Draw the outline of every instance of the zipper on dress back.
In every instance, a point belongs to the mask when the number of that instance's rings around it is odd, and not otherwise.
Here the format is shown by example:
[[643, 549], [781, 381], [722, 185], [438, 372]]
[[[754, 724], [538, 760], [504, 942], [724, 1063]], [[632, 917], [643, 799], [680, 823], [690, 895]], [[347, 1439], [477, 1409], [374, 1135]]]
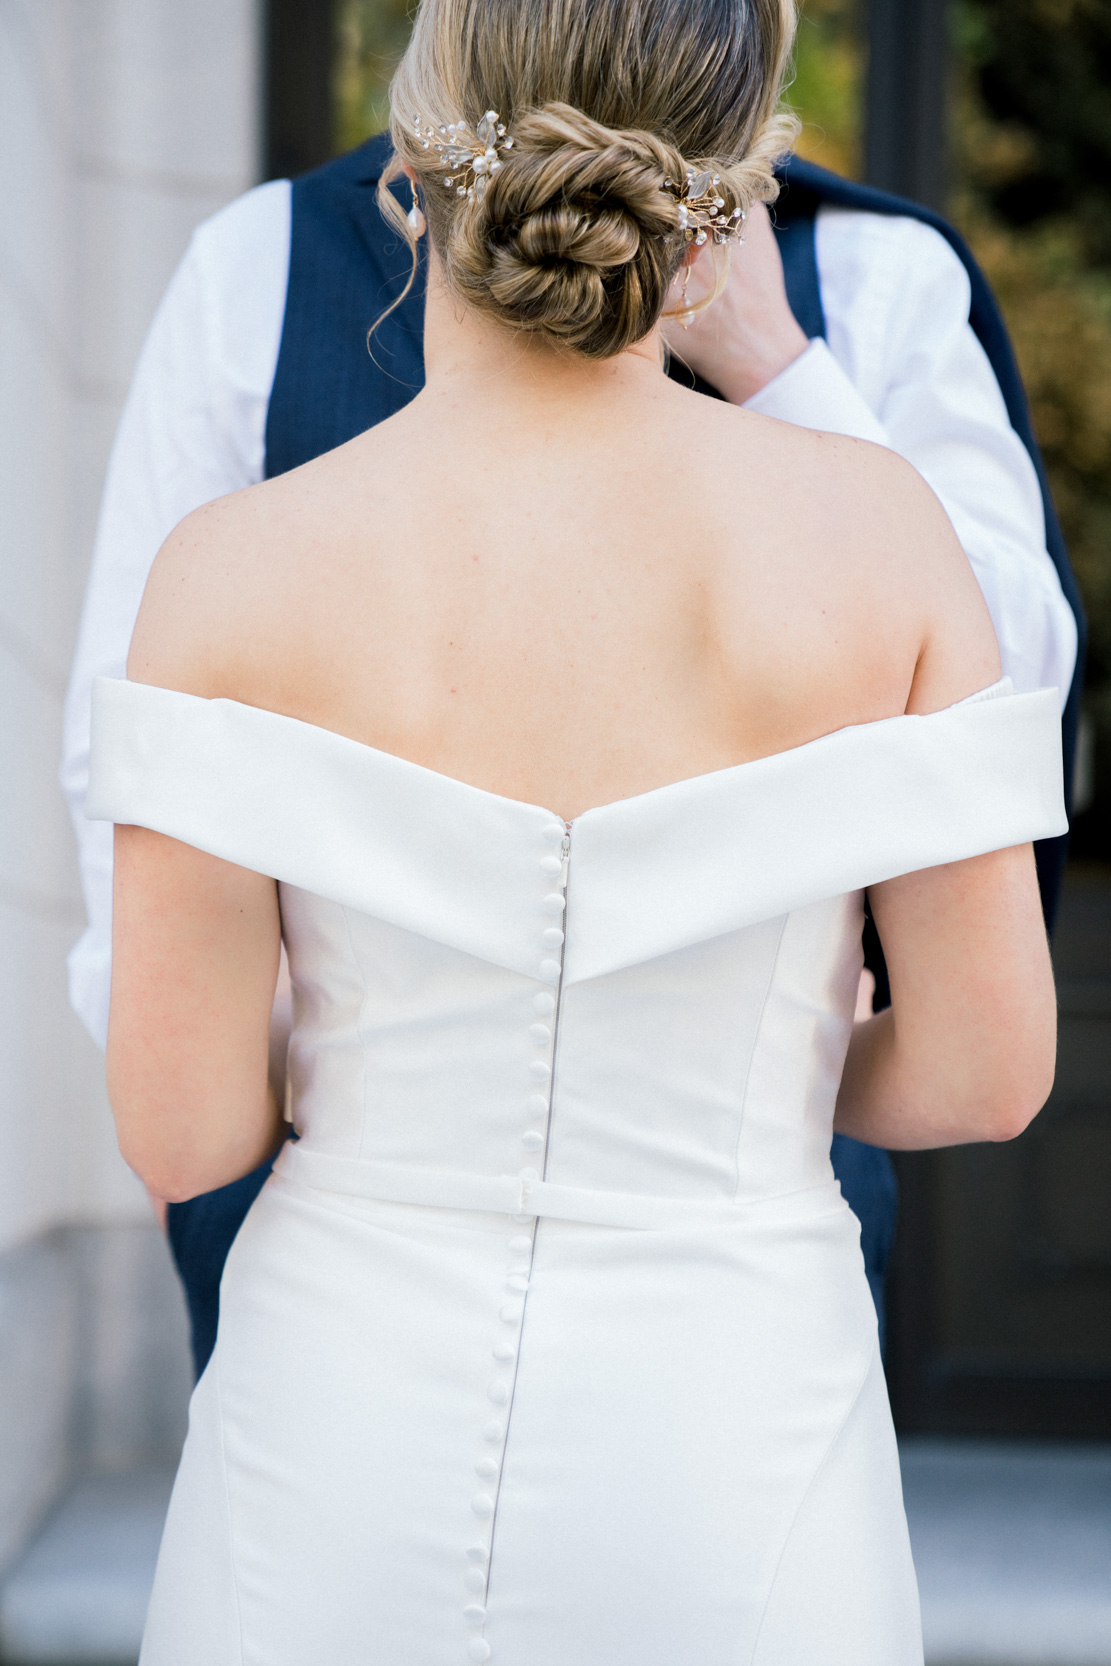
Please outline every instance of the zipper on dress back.
[[[505, 1376], [493, 1379], [487, 1393], [503, 1414], [486, 1425], [482, 1438], [488, 1449], [474, 1466], [480, 1479], [493, 1483], [491, 1491], [478, 1494], [471, 1506], [480, 1519], [489, 1519], [488, 1536], [465, 1553], [472, 1565], [464, 1577], [468, 1596], [463, 1609], [464, 1621], [476, 1632], [469, 1645], [468, 1658], [471, 1662], [490, 1661], [492, 1652], [485, 1635], [490, 1582], [507, 1439], [515, 1399], [519, 1354], [524, 1332], [524, 1322], [536, 1251], [537, 1219], [527, 1213], [525, 1182], [538, 1177], [536, 1169], [522, 1171], [522, 1213], [512, 1216], [515, 1226], [529, 1230], [515, 1233], [508, 1244], [513, 1258], [506, 1282], [513, 1299], [500, 1309], [500, 1319], [509, 1327], [514, 1340], [499, 1340], [492, 1353], [496, 1362], [507, 1369]], [[563, 822], [559, 876], [553, 876], [564, 905], [559, 912], [558, 975], [555, 980], [554, 1004], [550, 1012], [550, 1065], [548, 1078], [543, 1155], [540, 1179], [546, 1178], [549, 1159], [566, 946], [567, 902], [571, 849], [571, 823]], [[555, 926], [546, 928], [545, 941]], [[547, 1015], [546, 1006], [537, 1009]]]
[[558, 1058], [559, 1038], [567, 944], [568, 908], [572, 823], [565, 821], [561, 849], [562, 866], [558, 884], [563, 893], [564, 905], [561, 918], [563, 936], [559, 956], [559, 974], [555, 994], [555, 1005], [552, 1022], [551, 1071], [549, 1079], [548, 1105], [545, 1131], [544, 1152], [541, 1180], [547, 1177], [549, 1163]]

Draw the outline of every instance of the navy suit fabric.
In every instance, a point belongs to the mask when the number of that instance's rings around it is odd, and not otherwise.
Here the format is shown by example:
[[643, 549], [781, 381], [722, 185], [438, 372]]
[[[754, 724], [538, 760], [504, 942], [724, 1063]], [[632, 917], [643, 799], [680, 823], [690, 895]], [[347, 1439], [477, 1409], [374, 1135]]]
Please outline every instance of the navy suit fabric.
[[[402, 409], [423, 385], [424, 267], [405, 298], [367, 340], [372, 324], [404, 288], [411, 264], [407, 248], [380, 216], [374, 192], [390, 151], [387, 138], [381, 136], [293, 183], [289, 284], [282, 336], [266, 425], [266, 474], [271, 478], [322, 454]], [[1030, 424], [1025, 397], [999, 310], [968, 248], [952, 228], [925, 208], [844, 180], [795, 158], [781, 170], [783, 188], [774, 215], [791, 307], [810, 338], [826, 335], [815, 247], [815, 214], [822, 202], [884, 214], [907, 214], [935, 227], [948, 241], [968, 269], [972, 286], [971, 322], [996, 372], [1012, 424], [1031, 452], [1045, 498], [1048, 546], [1083, 634], [1083, 614]], [[212, 1353], [218, 1321], [219, 1282], [228, 1249], [271, 1167], [267, 1164], [232, 1185], [169, 1208], [169, 1237], [189, 1303], [197, 1375]], [[884, 1278], [896, 1222], [897, 1186], [889, 1154], [837, 1134], [831, 1156], [844, 1195], [862, 1222], [862, 1251], [882, 1330]], [[1064, 839], [1038, 846], [1039, 876], [1047, 919], [1052, 921], [1064, 859]], [[1064, 719], [1066, 780], [1070, 780], [1079, 707], [1079, 666]], [[877, 935], [869, 922], [865, 931], [866, 959], [876, 973], [879, 1004], [886, 1004], [886, 976]], [[675, 364], [671, 374], [715, 398], [716, 391]]]

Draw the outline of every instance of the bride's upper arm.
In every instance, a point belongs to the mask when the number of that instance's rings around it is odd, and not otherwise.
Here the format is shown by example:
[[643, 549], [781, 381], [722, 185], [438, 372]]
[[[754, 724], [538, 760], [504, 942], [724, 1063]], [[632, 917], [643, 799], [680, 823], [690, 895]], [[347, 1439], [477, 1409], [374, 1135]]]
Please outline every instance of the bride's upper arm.
[[905, 528], [899, 577], [913, 592], [920, 619], [921, 639], [906, 709], [909, 713], [922, 714], [941, 710], [995, 683], [1002, 676], [999, 649], [988, 608], [971, 566], [942, 505], [930, 487], [912, 467], [899, 459], [890, 481], [895, 510]]
[[214, 1188], [251, 1170], [274, 1146], [276, 1121], [268, 1090], [269, 1028], [280, 954], [280, 920], [277, 887], [271, 879], [141, 826], [118, 826], [115, 838], [113, 961], [107, 1060], [109, 1091], [123, 1155], [156, 1195], [174, 1200]]
[[[950, 1143], [955, 1140], [1006, 1137], [1021, 1130], [1043, 1102], [1053, 1078], [1055, 1007], [1052, 977], [1031, 846], [1023, 845], [908, 874], [870, 888], [870, 899], [887, 960], [894, 1022], [894, 1080], [906, 1111], [906, 1140], [885, 1127], [882, 1137], [892, 1143]], [[914, 470], [901, 463], [888, 468], [888, 514], [904, 529], [894, 581], [905, 589], [907, 606], [918, 611], [921, 638], [906, 710], [917, 715], [942, 710], [997, 682], [1001, 674], [999, 649], [987, 607], [966, 556], [939, 501]], [[975, 795], [981, 784], [969, 779], [964, 790]]]
[[[274, 1147], [275, 1119], [267, 1084], [270, 1017], [280, 950], [280, 915], [275, 881], [145, 827], [117, 826], [115, 838], [113, 965], [108, 1045], [109, 1090], [123, 1154], [156, 1194], [173, 1199], [210, 1189], [248, 1172]], [[129, 679], [208, 698], [235, 694], [236, 644], [251, 643], [252, 561], [260, 541], [248, 493], [239, 493], [193, 512], [168, 537], [153, 565], [136, 624], [127, 666]]]

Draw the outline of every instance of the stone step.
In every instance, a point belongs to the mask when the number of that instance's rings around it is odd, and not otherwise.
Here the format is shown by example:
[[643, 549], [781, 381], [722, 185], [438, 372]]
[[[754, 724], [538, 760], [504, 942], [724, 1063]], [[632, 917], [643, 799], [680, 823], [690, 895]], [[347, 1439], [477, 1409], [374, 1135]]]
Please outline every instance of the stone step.
[[[918, 1438], [902, 1442], [904, 1488], [921, 1591], [928, 1666], [1111, 1666], [1111, 1448]], [[12, 1666], [135, 1666], [172, 1471], [154, 1469], [85, 1478], [71, 1488], [0, 1588], [0, 1659]]]
[[927, 1666], [1111, 1666], [1111, 1446], [914, 1438], [901, 1442], [904, 1491], [922, 1601]]
[[173, 1478], [173, 1469], [159, 1468], [87, 1477], [72, 1485], [0, 1587], [0, 1660], [13, 1666], [136, 1666], [161, 1531]]

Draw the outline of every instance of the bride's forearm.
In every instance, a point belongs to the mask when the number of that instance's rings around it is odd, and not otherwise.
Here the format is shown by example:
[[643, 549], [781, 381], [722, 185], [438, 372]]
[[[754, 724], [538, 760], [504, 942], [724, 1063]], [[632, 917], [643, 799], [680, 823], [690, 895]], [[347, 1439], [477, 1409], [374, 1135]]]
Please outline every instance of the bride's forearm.
[[901, 1082], [893, 1016], [890, 1009], [854, 1023], [837, 1100], [834, 1122], [835, 1131], [869, 1144], [890, 1149], [924, 1148], [952, 1141], [930, 1137], [934, 1130], [921, 1127], [910, 1106], [905, 1103], [905, 1088]]
[[1044, 1103], [1052, 1085], [1055, 1050], [1055, 998], [1032, 850], [1028, 844], [909, 873], [869, 889], [869, 899], [886, 955], [892, 1007], [854, 1026], [836, 1107], [835, 1128], [877, 1146], [909, 1150], [1013, 1138], [1022, 1132]]
[[279, 1084], [268, 1081], [271, 1028], [280, 951], [280, 918], [275, 881], [138, 826], [116, 828], [113, 978], [107, 1053], [107, 1080], [122, 1155], [156, 1197], [174, 1203], [217, 1188], [252, 1171], [278, 1148], [285, 1133]]
[[977, 1057], [976, 1034], [952, 1033], [947, 1046], [934, 1049], [928, 1057], [921, 1045], [906, 1044], [899, 1036], [895, 1014], [891, 1008], [854, 1024], [837, 1099], [833, 1129], [870, 1145], [893, 1150], [922, 1150], [975, 1142], [1007, 1140], [1022, 1132], [1044, 1097], [1037, 1093], [1034, 1105], [1026, 1093], [1001, 1089], [998, 1076]]

